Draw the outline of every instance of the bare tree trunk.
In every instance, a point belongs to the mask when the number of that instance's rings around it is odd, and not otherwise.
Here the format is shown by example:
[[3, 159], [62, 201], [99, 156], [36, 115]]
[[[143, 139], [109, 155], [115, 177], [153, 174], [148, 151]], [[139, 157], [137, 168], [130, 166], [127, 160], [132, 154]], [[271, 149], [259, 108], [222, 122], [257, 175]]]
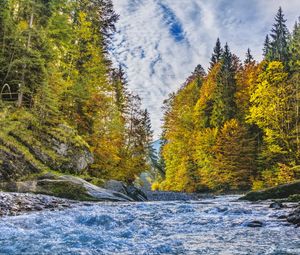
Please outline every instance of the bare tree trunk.
[[[23, 65], [22, 80], [21, 84], [19, 84], [19, 88], [18, 101], [17, 105], [18, 107], [22, 107], [23, 103], [23, 98], [24, 94], [23, 89], [25, 85], [25, 71], [27, 66], [26, 63]], [[33, 24], [34, 15], [32, 11], [30, 18], [29, 25], [28, 41], [27, 39], [27, 41], [26, 50], [29, 50], [31, 42], [31, 31]]]

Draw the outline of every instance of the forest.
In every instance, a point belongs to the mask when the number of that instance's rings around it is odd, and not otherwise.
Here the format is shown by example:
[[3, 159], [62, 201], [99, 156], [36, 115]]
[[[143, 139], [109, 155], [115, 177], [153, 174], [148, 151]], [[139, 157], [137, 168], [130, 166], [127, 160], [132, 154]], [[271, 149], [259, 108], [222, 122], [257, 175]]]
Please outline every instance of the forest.
[[300, 54], [300, 20], [296, 22], [292, 32], [288, 30], [282, 8], [278, 9], [272, 29], [266, 37], [263, 48], [263, 60], [259, 62], [254, 60], [249, 49], [243, 62], [231, 51], [227, 42], [223, 48], [218, 38], [212, 54], [208, 73], [199, 65], [177, 92], [170, 94], [168, 99], [164, 103], [164, 111], [161, 155], [161, 163], [166, 170], [153, 185], [153, 189], [193, 192], [210, 190], [223, 192], [247, 190], [252, 189], [256, 190], [293, 181], [300, 178], [299, 116]]
[[[152, 132], [148, 111], [142, 108], [140, 96], [128, 91], [126, 77], [122, 67], [114, 68], [109, 58], [108, 49], [118, 16], [114, 11], [112, 1], [82, 0], [0, 0], [0, 90], [1, 94], [0, 107], [0, 167], [3, 171], [4, 179], [29, 179], [33, 168], [43, 172], [51, 171], [68, 173], [103, 179], [114, 179], [131, 182], [142, 172], [150, 168], [149, 157], [151, 152]], [[60, 147], [66, 144], [73, 144], [75, 148], [83, 147], [93, 154], [92, 164], [78, 172], [74, 172], [65, 162], [67, 157], [64, 153], [64, 148], [49, 148], [40, 141], [44, 140], [57, 142]], [[28, 170], [25, 175], [21, 173], [8, 173], [13, 167], [11, 158], [25, 159]]]
[[[266, 37], [263, 48], [263, 61], [255, 61], [249, 48], [243, 62], [230, 50], [228, 43], [223, 46], [218, 38], [207, 71], [199, 64], [176, 93], [172, 93], [164, 103], [163, 129], [161, 138], [162, 146], [158, 160], [152, 147], [153, 135], [149, 113], [143, 107], [139, 96], [129, 91], [125, 72], [121, 66], [115, 67], [109, 57], [109, 47], [118, 17], [111, 1], [85, 0], [0, 0], [0, 146], [0, 176], [6, 180], [29, 179], [38, 172], [49, 172], [75, 174], [90, 180], [97, 184], [103, 180], [113, 179], [131, 183], [142, 173], [155, 170], [157, 177], [151, 188], [155, 190], [182, 191], [186, 192], [255, 190], [293, 181], [300, 178], [299, 90], [300, 78], [300, 20], [296, 22], [292, 32], [288, 30], [282, 8], [278, 10], [273, 27]], [[91, 153], [92, 158], [83, 163], [79, 160], [79, 170], [75, 170], [71, 162], [78, 157], [75, 153], [64, 152], [64, 144], [70, 144], [79, 151], [83, 148]], [[16, 158], [25, 160], [27, 166], [22, 169], [14, 164]]]

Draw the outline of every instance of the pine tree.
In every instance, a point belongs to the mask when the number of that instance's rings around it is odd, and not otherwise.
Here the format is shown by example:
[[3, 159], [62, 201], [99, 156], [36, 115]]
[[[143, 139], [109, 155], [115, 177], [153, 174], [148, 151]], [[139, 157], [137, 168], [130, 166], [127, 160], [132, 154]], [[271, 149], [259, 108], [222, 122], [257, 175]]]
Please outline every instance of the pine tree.
[[272, 39], [271, 44], [270, 52], [270, 56], [269, 60], [274, 61], [272, 60], [277, 60], [286, 63], [287, 60], [288, 62], [288, 43], [289, 33], [288, 29], [286, 25], [286, 20], [283, 13], [282, 8], [280, 7], [275, 18], [275, 24], [274, 24], [270, 34]]
[[126, 79], [124, 70], [122, 69], [121, 64], [118, 69], [114, 69], [112, 72], [112, 80], [115, 92], [116, 102], [117, 105], [119, 110], [122, 114], [124, 114], [126, 110], [126, 108], [128, 97], [128, 92], [126, 88], [127, 83], [127, 79]]
[[201, 87], [203, 77], [206, 76], [206, 73], [203, 67], [199, 63], [199, 66], [198, 64], [192, 73], [187, 79], [185, 83], [185, 85], [186, 85], [191, 82], [195, 80], [196, 80], [197, 83], [200, 89], [200, 85]]
[[213, 50], [213, 52], [210, 63], [210, 70], [219, 60], [220, 62], [221, 57], [223, 53], [223, 52], [219, 38], [217, 38], [216, 44]]
[[232, 54], [227, 43], [226, 44], [222, 55], [221, 62], [221, 68], [216, 81], [216, 87], [213, 98], [213, 107], [210, 120], [210, 125], [213, 127], [219, 127], [223, 124], [228, 120], [234, 118], [236, 111], [236, 105], [234, 96], [236, 89], [236, 85], [235, 74], [236, 72], [234, 59]]
[[249, 48], [248, 49], [246, 55], [246, 60], [245, 58], [244, 64], [246, 65], [254, 63], [254, 59]]
[[[289, 66], [292, 71], [299, 71], [300, 69], [300, 30], [300, 26], [298, 22], [296, 22], [294, 28], [289, 45], [289, 49], [290, 59]], [[299, 17], [299, 21], [300, 23], [300, 19]]]
[[263, 51], [263, 56], [267, 59], [269, 58], [270, 50], [271, 47], [270, 42], [269, 35], [267, 35], [265, 39]]

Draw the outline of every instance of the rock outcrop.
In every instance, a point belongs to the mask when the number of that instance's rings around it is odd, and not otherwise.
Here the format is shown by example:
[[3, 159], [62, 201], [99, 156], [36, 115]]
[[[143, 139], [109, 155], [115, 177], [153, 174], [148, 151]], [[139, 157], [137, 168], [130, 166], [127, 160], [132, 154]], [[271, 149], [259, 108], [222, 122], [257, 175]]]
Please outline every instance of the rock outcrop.
[[133, 185], [127, 185], [124, 183], [120, 181], [113, 180], [109, 180], [104, 184], [104, 188], [107, 189], [112, 190], [116, 192], [121, 193], [129, 197], [135, 201], [146, 201], [148, 200], [146, 195], [142, 190], [138, 188]]
[[295, 182], [283, 185], [279, 185], [279, 186], [259, 191], [253, 191], [248, 193], [244, 196], [239, 199], [243, 200], [254, 201], [272, 199], [280, 199], [287, 198], [294, 195], [300, 194], [300, 181]]
[[55, 125], [45, 125], [39, 126], [30, 122], [35, 122], [29, 119], [15, 121], [10, 121], [3, 124], [3, 128], [0, 124], [0, 181], [14, 181], [27, 179], [30, 175], [55, 170], [63, 173], [65, 172], [73, 174], [81, 174], [87, 169], [88, 165], [93, 163], [94, 159], [89, 147], [83, 139], [78, 135], [74, 129], [62, 123]]
[[121, 202], [132, 201], [134, 200], [122, 193], [106, 189], [101, 188], [90, 183], [80, 178], [72, 176], [57, 176], [48, 174], [47, 176], [41, 177], [37, 180], [20, 182], [4, 182], [0, 183], [0, 190], [10, 192], [28, 193], [43, 194], [63, 198], [84, 201], [119, 201]]

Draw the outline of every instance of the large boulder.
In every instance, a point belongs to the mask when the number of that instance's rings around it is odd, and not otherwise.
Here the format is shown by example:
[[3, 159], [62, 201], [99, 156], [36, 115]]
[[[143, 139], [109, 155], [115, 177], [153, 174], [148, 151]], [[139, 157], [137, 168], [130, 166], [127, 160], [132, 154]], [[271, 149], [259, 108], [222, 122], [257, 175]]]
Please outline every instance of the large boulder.
[[83, 201], [119, 201], [121, 202], [132, 201], [134, 200], [124, 194], [114, 191], [101, 188], [90, 183], [80, 178], [68, 175], [64, 176], [46, 175], [45, 178], [41, 177], [37, 180], [21, 182], [6, 182], [0, 183], [0, 190], [9, 192], [32, 193], [49, 195], [64, 198]]
[[118, 192], [126, 195], [133, 199], [135, 201], [146, 201], [148, 200], [146, 195], [142, 190], [138, 188], [133, 185], [127, 185], [124, 183], [120, 181], [113, 180], [109, 180], [104, 184], [104, 188]]
[[266, 189], [259, 191], [253, 191], [248, 193], [244, 196], [239, 199], [243, 200], [256, 201], [260, 200], [275, 199], [280, 199], [287, 198], [291, 196], [296, 194], [300, 194], [300, 180], [295, 182], [283, 185], [281, 185], [271, 188]]

